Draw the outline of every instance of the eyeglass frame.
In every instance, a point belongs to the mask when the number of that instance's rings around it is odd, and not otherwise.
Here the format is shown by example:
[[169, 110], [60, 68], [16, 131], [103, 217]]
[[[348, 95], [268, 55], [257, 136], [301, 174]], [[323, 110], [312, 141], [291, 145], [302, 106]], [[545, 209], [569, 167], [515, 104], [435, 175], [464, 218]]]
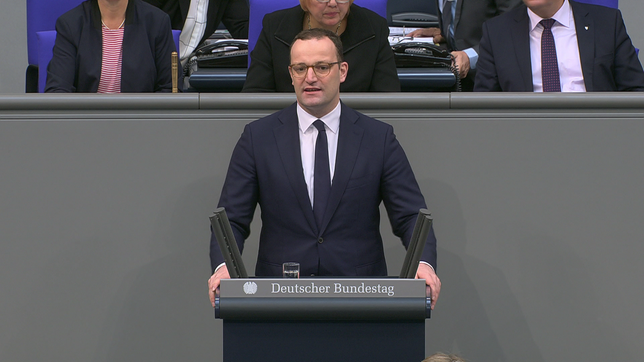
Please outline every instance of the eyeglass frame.
[[[350, 2], [352, 0], [334, 0], [339, 4], [345, 4]], [[317, 0], [317, 2], [321, 3], [325, 3], [325, 4], [330, 2], [330, 0]]]
[[[341, 61], [337, 61], [335, 62], [319, 62], [313, 65], [308, 65], [304, 63], [295, 63], [288, 66], [291, 75], [297, 78], [305, 78], [308, 73], [309, 68], [312, 68], [314, 73], [317, 77], [321, 78], [325, 77], [329, 75], [331, 71], [331, 66], [334, 65], [344, 63]], [[329, 71], [325, 74], [318, 74], [315, 67], [321, 65], [329, 65]], [[306, 66], [306, 70], [303, 74], [299, 75], [296, 71], [294, 71], [292, 67], [297, 65], [301, 65]]]

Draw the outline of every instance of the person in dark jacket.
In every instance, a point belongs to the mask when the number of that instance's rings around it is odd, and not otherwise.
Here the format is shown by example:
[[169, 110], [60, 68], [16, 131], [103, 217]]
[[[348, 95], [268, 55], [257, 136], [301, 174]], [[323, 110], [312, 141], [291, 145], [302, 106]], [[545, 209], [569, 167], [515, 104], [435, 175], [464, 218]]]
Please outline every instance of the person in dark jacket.
[[176, 50], [168, 16], [163, 11], [140, 0], [88, 0], [58, 18], [56, 25], [57, 35], [52, 57], [47, 70], [47, 80], [45, 92], [87, 92], [91, 93], [140, 92], [168, 92], [172, 91], [171, 53]]
[[364, 92], [371, 91], [392, 92], [401, 91], [393, 53], [388, 41], [389, 30], [386, 20], [372, 11], [355, 5], [352, 0], [346, 2], [333, 0], [325, 3], [317, 0], [300, 0], [300, 6], [277, 11], [266, 15], [263, 20], [263, 29], [251, 54], [251, 60], [242, 92], [293, 92], [294, 88], [290, 81], [289, 68], [289, 47], [295, 36], [302, 30], [312, 28], [323, 28], [338, 34], [343, 42], [344, 56], [350, 69], [345, 82], [340, 85], [342, 92]]
[[[516, 7], [521, 4], [521, 0], [437, 0], [440, 28], [426, 28], [415, 30], [407, 35], [413, 37], [433, 37], [435, 43], [442, 43], [449, 50], [454, 58], [454, 63], [460, 72], [462, 91], [472, 91], [476, 74], [476, 66], [479, 55], [479, 44], [482, 34], [482, 27], [484, 22]], [[446, 8], [450, 13], [442, 14]]]
[[[644, 91], [644, 71], [626, 29], [621, 13], [618, 9], [566, 0], [524, 0], [521, 6], [485, 23], [480, 48], [479, 66], [474, 87], [475, 92], [499, 91], [508, 92], [599, 92], [624, 91]], [[546, 38], [549, 31], [553, 50], [548, 52], [548, 57], [543, 56], [541, 40]], [[550, 72], [544, 71], [543, 63]], [[552, 21], [550, 27], [543, 27]]]

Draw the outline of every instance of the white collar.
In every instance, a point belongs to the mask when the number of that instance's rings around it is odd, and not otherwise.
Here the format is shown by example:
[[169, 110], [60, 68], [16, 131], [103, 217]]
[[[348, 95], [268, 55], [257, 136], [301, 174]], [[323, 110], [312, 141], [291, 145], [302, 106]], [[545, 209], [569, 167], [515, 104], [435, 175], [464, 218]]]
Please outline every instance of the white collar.
[[325, 124], [327, 129], [336, 134], [338, 133], [341, 111], [340, 101], [335, 108], [325, 116], [319, 118], [312, 115], [307, 112], [297, 102], [297, 111], [298, 121], [299, 127], [302, 133], [305, 133], [317, 119], [321, 119]]
[[[570, 4], [568, 0], [564, 0], [564, 2], [560, 9], [550, 18], [554, 19], [558, 23], [567, 28], [574, 27], [574, 19], [572, 15], [572, 9]], [[530, 19], [530, 31], [533, 31], [543, 18], [536, 14], [528, 8], [528, 15]]]

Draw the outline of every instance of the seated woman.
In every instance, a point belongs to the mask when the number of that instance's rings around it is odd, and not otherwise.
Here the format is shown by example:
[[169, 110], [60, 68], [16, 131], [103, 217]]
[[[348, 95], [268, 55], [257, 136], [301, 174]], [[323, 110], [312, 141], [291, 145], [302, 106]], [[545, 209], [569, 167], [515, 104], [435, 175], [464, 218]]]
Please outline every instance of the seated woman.
[[140, 0], [88, 0], [58, 18], [56, 25], [57, 35], [52, 58], [47, 69], [47, 80], [45, 92], [89, 92], [108, 93], [131, 92], [172, 92], [171, 53], [176, 50], [171, 30], [170, 20], [167, 14], [155, 7]]
[[300, 0], [300, 6], [277, 11], [266, 15], [263, 20], [263, 29], [251, 54], [251, 61], [242, 92], [294, 92], [288, 68], [290, 61], [290, 45], [294, 37], [302, 30], [313, 28], [323, 28], [334, 32], [340, 36], [344, 50], [344, 58], [349, 64], [349, 70], [346, 80], [340, 85], [341, 92], [357, 92], [378, 91], [389, 92], [400, 91], [400, 84], [397, 74], [393, 52], [388, 41], [389, 30], [386, 19], [371, 11], [353, 4], [353, 0]]

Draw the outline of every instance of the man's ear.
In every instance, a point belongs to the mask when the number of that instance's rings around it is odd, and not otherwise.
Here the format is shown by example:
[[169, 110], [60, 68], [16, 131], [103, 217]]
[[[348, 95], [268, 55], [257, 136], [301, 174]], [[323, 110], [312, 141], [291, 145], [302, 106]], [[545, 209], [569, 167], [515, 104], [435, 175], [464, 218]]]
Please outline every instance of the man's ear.
[[340, 70], [340, 79], [341, 83], [344, 82], [347, 76], [348, 72], [348, 68], [349, 66], [347, 62], [342, 62], [339, 64]]
[[[292, 76], [291, 70], [289, 65], [288, 70], [289, 75], [291, 78], [291, 83], [294, 87], [295, 86], [294, 81], [293, 74]], [[291, 55], [289, 50], [289, 64], [291, 64], [291, 60], [292, 54]]]

